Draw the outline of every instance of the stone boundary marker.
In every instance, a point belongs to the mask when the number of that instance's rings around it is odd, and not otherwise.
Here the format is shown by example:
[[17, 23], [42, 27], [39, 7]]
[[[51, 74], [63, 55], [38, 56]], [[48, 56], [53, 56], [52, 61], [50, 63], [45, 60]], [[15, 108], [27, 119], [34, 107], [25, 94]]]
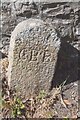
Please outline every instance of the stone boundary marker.
[[60, 39], [58, 36], [56, 31], [53, 27], [53, 26], [41, 20], [37, 19], [28, 19], [18, 24], [12, 33], [10, 42], [9, 55], [9, 59], [8, 78], [10, 87], [18, 89], [18, 90], [22, 96], [26, 96], [27, 97], [28, 95], [38, 93], [39, 91], [44, 89], [47, 92], [49, 89], [50, 88], [52, 79], [54, 75], [56, 63], [57, 62], [58, 54], [60, 47]]

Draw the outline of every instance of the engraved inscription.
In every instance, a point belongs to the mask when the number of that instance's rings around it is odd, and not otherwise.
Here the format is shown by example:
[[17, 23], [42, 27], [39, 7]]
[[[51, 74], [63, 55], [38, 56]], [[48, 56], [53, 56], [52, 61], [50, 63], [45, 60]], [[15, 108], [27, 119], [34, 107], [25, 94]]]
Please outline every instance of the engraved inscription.
[[27, 59], [29, 61], [33, 60], [32, 59], [32, 51], [30, 51], [32, 50], [28, 51], [25, 49], [24, 49], [20, 51], [19, 58], [25, 60], [23, 59]]
[[28, 63], [30, 61], [45, 62], [48, 62], [53, 60], [53, 55], [50, 51], [46, 50], [48, 51], [42, 50], [39, 51], [35, 50], [28, 50], [25, 49], [21, 50], [19, 55], [20, 59], [25, 60], [23, 59], [27, 59]]

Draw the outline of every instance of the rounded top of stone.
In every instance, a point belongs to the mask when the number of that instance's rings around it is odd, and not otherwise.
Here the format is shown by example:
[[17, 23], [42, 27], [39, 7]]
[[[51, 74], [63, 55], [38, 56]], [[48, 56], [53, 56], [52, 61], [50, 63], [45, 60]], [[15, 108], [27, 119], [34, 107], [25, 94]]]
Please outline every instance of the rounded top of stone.
[[31, 28], [42, 25], [43, 24], [45, 23], [41, 20], [39, 19], [34, 19], [30, 18], [30, 19], [22, 21], [22, 22], [17, 25], [17, 28], [19, 26], [20, 27], [21, 26], [23, 30], [26, 26], [27, 24], [27, 27], [33, 27]]
[[43, 26], [45, 24], [42, 20], [38, 19], [34, 19], [30, 18], [31, 19], [25, 20], [21, 22], [17, 25], [12, 33], [12, 36], [16, 36], [15, 37], [20, 33], [27, 30], [25, 29], [29, 29], [28, 30], [36, 27]]
[[[53, 41], [57, 43], [55, 45], [59, 46], [58, 45], [58, 42], [55, 41], [59, 41], [59, 45], [60, 43], [60, 37], [59, 37], [57, 32], [54, 28], [53, 25], [52, 25], [49, 23], [45, 22], [42, 20], [38, 19], [34, 19], [30, 18], [31, 19], [25, 20], [21, 22], [17, 25], [12, 33], [11, 37], [12, 41], [17, 41], [15, 42], [20, 41], [18, 42], [22, 41], [21, 42], [28, 40], [32, 39], [30, 40], [33, 41], [35, 37], [36, 38], [37, 38], [38, 41], [39, 37], [43, 43], [44, 41], [44, 44], [48, 44], [49, 41], [52, 46], [54, 44], [52, 42]], [[53, 40], [51, 41], [51, 38]]]

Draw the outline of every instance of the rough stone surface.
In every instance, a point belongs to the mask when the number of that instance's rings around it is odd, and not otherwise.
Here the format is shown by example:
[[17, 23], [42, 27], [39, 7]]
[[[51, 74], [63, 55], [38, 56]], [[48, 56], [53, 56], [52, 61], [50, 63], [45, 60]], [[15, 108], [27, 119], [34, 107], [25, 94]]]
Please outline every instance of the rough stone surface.
[[18, 24], [12, 34], [10, 43], [9, 58], [8, 78], [11, 87], [16, 87], [22, 95], [27, 96], [27, 95], [36, 93], [43, 89], [46, 91], [48, 91], [50, 87], [52, 78], [53, 76], [54, 75], [56, 62], [57, 62], [58, 52], [60, 48], [60, 39], [55, 29], [51, 25], [46, 23], [41, 20], [37, 19], [28, 19], [30, 20], [26, 20]]

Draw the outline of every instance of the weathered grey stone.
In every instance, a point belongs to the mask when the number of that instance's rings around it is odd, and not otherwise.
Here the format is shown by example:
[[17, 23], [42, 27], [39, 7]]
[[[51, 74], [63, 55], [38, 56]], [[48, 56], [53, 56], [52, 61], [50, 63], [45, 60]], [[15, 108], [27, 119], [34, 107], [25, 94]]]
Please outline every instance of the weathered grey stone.
[[56, 32], [54, 28], [50, 25], [46, 23], [41, 20], [37, 19], [28, 19], [18, 24], [12, 34], [10, 44], [9, 55], [9, 59], [8, 78], [10, 87], [17, 88], [20, 92], [23, 95], [27, 96], [27, 95], [36, 93], [40, 90], [43, 89], [47, 91], [49, 90], [54, 73], [55, 69], [56, 61], [57, 63], [58, 52], [60, 48], [60, 38], [58, 37]]

